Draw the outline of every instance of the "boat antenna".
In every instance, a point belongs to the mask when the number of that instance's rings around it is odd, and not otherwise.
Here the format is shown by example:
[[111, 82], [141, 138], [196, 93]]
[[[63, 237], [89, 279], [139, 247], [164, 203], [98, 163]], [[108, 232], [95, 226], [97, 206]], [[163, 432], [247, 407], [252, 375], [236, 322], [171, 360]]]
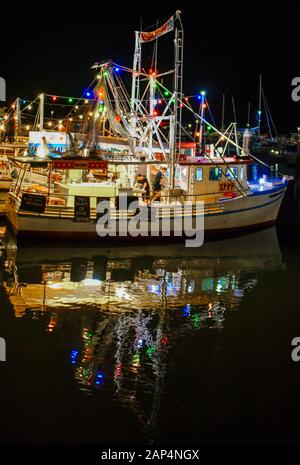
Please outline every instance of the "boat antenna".
[[247, 124], [248, 129], [250, 127], [250, 123], [251, 107], [251, 101], [249, 101], [248, 104], [248, 111]]
[[237, 124], [236, 111], [234, 98], [232, 95], [232, 103], [233, 111], [234, 123]]

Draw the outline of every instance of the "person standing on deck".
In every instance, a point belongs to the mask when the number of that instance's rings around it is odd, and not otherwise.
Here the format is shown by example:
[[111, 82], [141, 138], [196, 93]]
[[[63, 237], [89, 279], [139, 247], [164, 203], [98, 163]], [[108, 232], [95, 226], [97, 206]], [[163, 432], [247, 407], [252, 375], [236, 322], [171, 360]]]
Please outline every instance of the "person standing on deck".
[[149, 202], [150, 190], [150, 186], [148, 180], [146, 176], [142, 174], [138, 174], [136, 178], [136, 186], [139, 188], [144, 190], [144, 192], [142, 195], [142, 197], [146, 204], [150, 203]]
[[153, 181], [152, 186], [152, 191], [150, 197], [150, 201], [154, 199], [160, 201], [161, 195], [161, 191], [163, 186], [162, 181], [167, 171], [167, 168], [165, 167], [161, 167], [156, 174]]

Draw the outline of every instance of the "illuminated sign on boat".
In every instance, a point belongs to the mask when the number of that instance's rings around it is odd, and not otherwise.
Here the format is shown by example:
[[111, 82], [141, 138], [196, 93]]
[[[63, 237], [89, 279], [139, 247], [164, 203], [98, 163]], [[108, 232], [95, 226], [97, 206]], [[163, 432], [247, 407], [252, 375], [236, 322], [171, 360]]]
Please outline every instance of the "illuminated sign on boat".
[[29, 145], [28, 149], [31, 154], [35, 154], [42, 143], [42, 139], [44, 136], [48, 147], [50, 151], [54, 150], [57, 152], [63, 152], [67, 150], [69, 145], [69, 136], [65, 133], [60, 132], [36, 131], [29, 131]]

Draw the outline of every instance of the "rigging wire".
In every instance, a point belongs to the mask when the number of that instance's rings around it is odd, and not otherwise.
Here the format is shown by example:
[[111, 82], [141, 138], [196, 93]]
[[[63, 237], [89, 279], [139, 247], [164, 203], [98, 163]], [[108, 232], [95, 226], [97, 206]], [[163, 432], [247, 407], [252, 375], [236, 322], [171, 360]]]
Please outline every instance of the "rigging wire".
[[[186, 102], [181, 101], [181, 102], [185, 107], [186, 108], [193, 113], [193, 115], [201, 121], [202, 121], [206, 124], [209, 124], [212, 128], [219, 136], [223, 137], [227, 140], [239, 150], [243, 150], [243, 148], [238, 144], [234, 141], [228, 138], [225, 134], [220, 131], [215, 127], [206, 121], [206, 119], [202, 117], [193, 110], [191, 106], [186, 104]], [[253, 154], [249, 153], [249, 156], [260, 164], [271, 169], [271, 166], [254, 156]], [[281, 176], [285, 176], [285, 175], [281, 173], [278, 170], [278, 172]]]

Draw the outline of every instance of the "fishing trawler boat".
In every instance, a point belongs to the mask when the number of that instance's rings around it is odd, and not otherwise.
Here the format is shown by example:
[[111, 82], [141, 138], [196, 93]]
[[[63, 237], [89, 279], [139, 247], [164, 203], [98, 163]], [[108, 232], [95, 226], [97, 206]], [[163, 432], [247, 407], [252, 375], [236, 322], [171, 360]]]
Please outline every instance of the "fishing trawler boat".
[[[94, 100], [91, 125], [86, 138], [78, 150], [72, 147], [54, 158], [48, 153], [41, 157], [38, 149], [36, 157], [18, 157], [13, 160], [19, 165], [19, 175], [10, 192], [7, 207], [7, 217], [15, 233], [23, 237], [47, 236], [97, 239], [101, 240], [126, 239], [157, 239], [163, 237], [176, 237], [194, 234], [201, 228], [207, 235], [211, 233], [225, 233], [267, 226], [275, 222], [287, 185], [287, 179], [274, 180], [263, 177], [256, 183], [250, 183], [247, 178], [247, 167], [252, 161], [251, 156], [225, 132], [221, 132], [210, 124], [219, 137], [210, 153], [198, 153], [196, 143], [183, 141], [181, 119], [183, 110], [190, 112], [200, 123], [202, 132], [208, 123], [202, 110], [199, 115], [185, 99], [182, 90], [183, 34], [180, 12], [176, 13], [167, 23], [151, 33], [136, 33], [136, 39], [133, 68], [129, 70], [110, 61], [94, 65], [98, 73], [98, 81], [93, 90]], [[169, 90], [164, 86], [169, 73], [145, 72], [141, 65], [141, 45], [150, 42], [171, 31], [175, 31], [175, 59], [173, 89]], [[162, 192], [149, 194], [135, 185], [136, 175], [141, 174], [152, 184], [155, 176], [163, 167], [167, 170], [166, 176], [160, 175]], [[125, 147], [116, 153], [109, 138], [99, 141], [98, 132], [105, 118], [110, 125], [113, 134], [126, 139]], [[132, 90], [130, 99], [120, 76], [120, 70], [132, 73]], [[40, 171], [44, 180], [44, 184], [28, 182], [28, 173]], [[236, 156], [228, 156], [225, 151], [232, 144], [237, 150]], [[191, 222], [189, 231], [176, 228], [186, 220]], [[161, 115], [155, 110], [158, 100], [165, 105]], [[42, 144], [48, 144], [46, 135]], [[39, 127], [43, 129], [42, 119]]]
[[[19, 177], [10, 192], [7, 207], [7, 217], [15, 233], [24, 237], [45, 236], [99, 239], [96, 228], [98, 215], [97, 210], [97, 203], [101, 200], [109, 201], [112, 207], [117, 205], [125, 192], [131, 199], [137, 200], [140, 207], [145, 206], [142, 192], [136, 192], [133, 185], [128, 182], [128, 176], [133, 176], [132, 172], [141, 171], [143, 164], [136, 161], [112, 161], [89, 159], [46, 161], [25, 158], [16, 160], [22, 165]], [[161, 207], [160, 218], [164, 215], [164, 206], [182, 206], [185, 200], [192, 202], [188, 214], [196, 215], [196, 205], [203, 201], [203, 209], [205, 233], [229, 232], [274, 224], [288, 181], [282, 180], [269, 181], [263, 178], [256, 184], [247, 183], [247, 167], [252, 160], [224, 159], [215, 159], [213, 164], [205, 158], [189, 158], [179, 163], [177, 171], [178, 177], [176, 187], [172, 192], [167, 188], [161, 197], [159, 205]], [[48, 187], [21, 181], [27, 171], [42, 164], [48, 172], [50, 181]], [[94, 178], [94, 182], [82, 181], [93, 169], [102, 174], [102, 179]], [[174, 235], [174, 219], [183, 212], [174, 210], [169, 213], [172, 228], [170, 236]], [[154, 171], [162, 162], [151, 161], [144, 165]], [[124, 210], [115, 209], [117, 223], [124, 218]], [[128, 223], [135, 216], [135, 212], [125, 211]], [[145, 220], [150, 234], [151, 218]], [[161, 223], [159, 236], [164, 235]]]

